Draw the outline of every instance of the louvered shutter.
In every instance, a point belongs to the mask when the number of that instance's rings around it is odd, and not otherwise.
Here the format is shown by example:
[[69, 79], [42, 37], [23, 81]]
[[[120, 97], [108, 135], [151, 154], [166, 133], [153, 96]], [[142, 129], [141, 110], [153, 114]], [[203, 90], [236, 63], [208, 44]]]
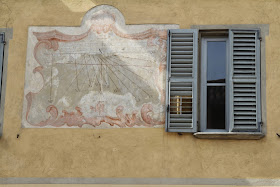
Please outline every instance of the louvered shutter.
[[166, 113], [166, 131], [171, 132], [196, 132], [197, 130], [197, 62], [197, 53], [198, 33], [196, 29], [176, 29], [172, 30], [169, 30], [168, 36], [167, 49], [167, 71], [166, 102], [167, 106]]
[[229, 34], [230, 44], [230, 96], [229, 94], [230, 102], [230, 131], [249, 132], [259, 132], [260, 130], [261, 115], [260, 76], [260, 49], [259, 30], [230, 30]]
[[[4, 47], [4, 45], [5, 38], [4, 37], [4, 33], [0, 33], [0, 69], [1, 67], [0, 72], [0, 92], [1, 94], [2, 83], [2, 79], [3, 63]], [[0, 93], [0, 97], [1, 99], [1, 95]]]

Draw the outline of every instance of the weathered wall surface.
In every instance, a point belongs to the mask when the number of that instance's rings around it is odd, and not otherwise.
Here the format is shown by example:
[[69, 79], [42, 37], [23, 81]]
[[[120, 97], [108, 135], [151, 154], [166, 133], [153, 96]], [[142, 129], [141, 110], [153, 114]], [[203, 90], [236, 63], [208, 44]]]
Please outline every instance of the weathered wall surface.
[[[280, 132], [279, 115], [280, 102], [279, 98], [280, 90], [278, 86], [279, 81], [280, 39], [279, 35], [280, 23], [280, 1], [248, 0], [217, 1], [213, 0], [188, 1], [178, 0], [174, 1], [138, 0], [133, 1], [87, 0], [82, 1], [60, 0], [26, 0], [22, 1], [9, 0], [0, 2], [0, 28], [13, 28], [13, 38], [10, 42], [9, 55], [3, 136], [0, 140], [0, 177], [114, 177], [199, 178], [280, 178], [280, 140], [274, 133]], [[44, 129], [22, 128], [21, 123], [23, 104], [28, 31], [28, 26], [80, 26], [83, 17], [88, 10], [100, 4], [108, 4], [118, 8], [123, 15], [127, 24], [179, 24], [181, 28], [188, 28], [192, 25], [213, 24], [269, 24], [269, 35], [266, 39], [266, 57], [267, 129], [267, 133], [264, 139], [251, 141], [243, 140], [199, 140], [188, 134], [180, 136], [174, 133], [166, 133], [163, 128], [154, 128], [136, 129], [132, 128], [118, 129]]]

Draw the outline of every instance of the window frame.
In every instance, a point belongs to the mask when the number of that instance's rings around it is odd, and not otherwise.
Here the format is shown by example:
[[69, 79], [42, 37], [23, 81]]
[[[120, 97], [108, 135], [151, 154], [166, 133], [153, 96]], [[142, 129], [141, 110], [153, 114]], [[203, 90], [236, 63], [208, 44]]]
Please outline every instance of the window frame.
[[[229, 38], [224, 36], [217, 36], [213, 37], [211, 36], [201, 37], [200, 50], [200, 74], [199, 72], [200, 80], [200, 86], [199, 84], [200, 90], [200, 132], [229, 132], [229, 87], [230, 89], [229, 82], [229, 69], [230, 65], [229, 52]], [[226, 71], [225, 90], [225, 129], [207, 129], [207, 85], [208, 87], [207, 78], [207, 42], [209, 41], [225, 41], [226, 43], [226, 58], [227, 56], [226, 65]]]
[[13, 29], [11, 28], [0, 28], [0, 34], [4, 34], [3, 49], [3, 54], [1, 72], [2, 70], [1, 76], [0, 99], [0, 139], [3, 135], [3, 128], [5, 104], [5, 97], [6, 89], [7, 75], [8, 57], [10, 39], [11, 40], [13, 36]]

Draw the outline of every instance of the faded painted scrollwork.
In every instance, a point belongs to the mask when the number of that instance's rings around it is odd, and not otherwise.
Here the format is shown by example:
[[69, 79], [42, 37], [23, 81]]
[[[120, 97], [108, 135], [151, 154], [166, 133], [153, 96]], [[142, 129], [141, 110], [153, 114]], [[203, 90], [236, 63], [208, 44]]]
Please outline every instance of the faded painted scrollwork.
[[23, 127], [83, 127], [87, 128], [130, 127], [161, 127], [164, 123], [164, 105], [165, 99], [164, 82], [166, 59], [166, 49], [167, 29], [178, 27], [174, 25], [125, 25], [121, 13], [116, 9], [110, 6], [103, 5], [90, 10], [86, 15], [80, 28], [70, 27], [29, 27], [29, 33], [26, 72], [25, 96], [23, 112]]

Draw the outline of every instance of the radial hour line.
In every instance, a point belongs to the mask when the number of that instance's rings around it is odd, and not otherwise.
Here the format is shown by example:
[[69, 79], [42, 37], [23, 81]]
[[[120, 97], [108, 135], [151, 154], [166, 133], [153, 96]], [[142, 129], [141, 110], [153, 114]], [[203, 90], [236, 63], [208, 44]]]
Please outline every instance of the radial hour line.
[[[128, 65], [126, 66], [131, 66], [144, 67], [142, 68], [146, 67], [153, 68], [153, 66], [147, 65]], [[142, 59], [136, 58], [124, 57], [123, 58], [135, 59], [140, 60], [144, 60]], [[119, 57], [118, 59], [116, 55], [114, 55], [111, 57], [117, 60], [119, 59]], [[148, 62], [152, 62], [150, 59]], [[122, 66], [124, 65], [119, 65]], [[145, 61], [147, 61], [146, 59]]]
[[111, 56], [118, 57], [126, 58], [133, 59], [142, 60], [150, 62], [152, 62], [152, 60], [149, 60], [137, 58], [128, 57], [121, 55], [113, 55]]
[[[106, 65], [110, 70], [117, 78], [124, 86], [124, 88], [125, 86], [127, 90], [131, 92], [132, 95], [134, 93], [129, 89], [128, 88], [121, 80], [115, 73], [116, 72], [112, 71], [112, 69], [107, 65]], [[134, 97], [136, 97], [135, 95]]]
[[[83, 77], [85, 76], [83, 76], [81, 77], [85, 79], [82, 80], [80, 81], [79, 88], [80, 91], [84, 91], [85, 84], [86, 85], [89, 85], [85, 83], [88, 81], [86, 80], [88, 79]], [[86, 74], [87, 73], [86, 70], [88, 68], [84, 68], [87, 66], [83, 66], [82, 70], [85, 72], [82, 74]], [[88, 87], [89, 89], [89, 86]]]
[[[75, 76], [68, 87], [63, 95], [65, 95], [73, 83], [77, 77], [77, 76]], [[84, 65], [81, 69], [80, 71], [79, 69], [78, 75], [79, 75], [82, 70], [83, 70], [85, 66]]]
[[[80, 84], [80, 91], [88, 91], [89, 89], [90, 88], [88, 84], [85, 82], [87, 82], [87, 78], [84, 78], [82, 82], [82, 84]], [[88, 90], [84, 89], [87, 84], [88, 86], [87, 87], [88, 89], [86, 89]], [[87, 70], [84, 70], [85, 75], [87, 73], [85, 71]], [[87, 69], [86, 67], [85, 69]]]
[[[141, 68], [144, 70], [148, 71], [150, 71], [146, 69], [149, 68], [153, 68], [153, 66], [150, 66], [146, 65], [148, 66], [142, 65], [144, 66], [138, 65], [123, 65], [120, 64], [116, 65], [113, 66], [123, 66], [125, 67], [128, 66], [133, 66]], [[119, 60], [114, 56], [111, 58], [114, 59]]]
[[[107, 72], [108, 77], [110, 78], [111, 81], [113, 82], [113, 83], [116, 88], [116, 89], [120, 90], [119, 87], [117, 87], [116, 83], [113, 80], [109, 73]], [[105, 64], [106, 68], [108, 68]], [[104, 69], [105, 70], [105, 68]], [[106, 70], [107, 71], [107, 70]], [[109, 83], [108, 83], [109, 84]]]
[[[120, 90], [119, 87], [116, 86], [116, 84], [111, 77], [109, 73], [108, 74], [108, 75], [110, 79], [113, 83], [115, 85], [116, 89]], [[108, 67], [107, 66], [107, 68], [108, 68]]]
[[[131, 70], [127, 68], [123, 67], [125, 69], [136, 75], [142, 79], [145, 79]], [[119, 65], [121, 65], [115, 61], [110, 61], [115, 63]], [[116, 58], [116, 60], [117, 60], [117, 59]], [[111, 64], [110, 63], [110, 65], [111, 65]], [[118, 67], [119, 67], [119, 66], [118, 65]]]
[[109, 84], [108, 83], [105, 78], [105, 72], [107, 76], [108, 74], [105, 68], [106, 67], [108, 66], [103, 66], [100, 68], [104, 68], [103, 75], [103, 77], [105, 84]]
[[[135, 85], [142, 91], [148, 95], [150, 97], [151, 97], [147, 92], [136, 83], [133, 81], [122, 72], [114, 66], [115, 65], [109, 64], [115, 68], [115, 70], [119, 71], [122, 75], [123, 73], [123, 76], [127, 78], [129, 80]], [[116, 62], [110, 60], [109, 58], [108, 61], [110, 61], [114, 63]]]
[[[143, 68], [145, 67], [152, 68], [152, 66], [148, 66], [147, 64], [147, 66], [135, 65], [114, 65], [117, 66], [133, 66]], [[81, 63], [77, 63], [77, 65], [81, 65], [94, 66], [99, 66], [102, 64], [91, 64]], [[62, 64], [69, 65], [75, 65], [75, 63], [54, 63], [57, 64], [61, 64], [64, 65]], [[105, 65], [104, 62], [103, 65]]]
[[[98, 83], [100, 87], [101, 85], [98, 79], [97, 72], [96, 74], [95, 69], [92, 65], [91, 70], [93, 71], [94, 77], [96, 77], [96, 79], [96, 80]], [[94, 56], [90, 56], [90, 59], [94, 59], [93, 60], [93, 61], [97, 61]], [[95, 79], [95, 78], [93, 78], [94, 81]], [[92, 57], [93, 57], [94, 58], [92, 58]]]
[[[93, 86], [92, 85], [89, 74], [89, 72], [88, 68], [86, 68], [87, 70], [87, 74], [89, 82], [89, 87]], [[84, 60], [86, 63], [87, 64], [88, 63], [84, 55]]]
[[[112, 65], [110, 66], [112, 66], [118, 71], [122, 74], [124, 75], [122, 76], [124, 76], [129, 80], [141, 90], [145, 93], [150, 97], [151, 97], [149, 94], [138, 85], [124, 74], [124, 73], [119, 70]], [[108, 60], [109, 60], [109, 59], [108, 58]], [[112, 61], [111, 60], [111, 62], [112, 62]]]
[[[102, 60], [101, 62], [100, 75], [101, 89], [102, 90], [100, 90], [103, 95], [103, 85], [102, 72]], [[99, 48], [99, 50], [102, 55], [102, 52]]]
[[[97, 74], [95, 71], [95, 68], [94, 70], [95, 76], [98, 83], [100, 87], [100, 92], [101, 90], [101, 82], [100, 84], [101, 79], [100, 82]], [[99, 62], [98, 58], [94, 56], [93, 57], [94, 61], [98, 62], [97, 61]]]
[[75, 58], [75, 66], [76, 72], [75, 70], [76, 74], [76, 83], [78, 91], [80, 91], [79, 87], [78, 76], [78, 72], [76, 60]]

